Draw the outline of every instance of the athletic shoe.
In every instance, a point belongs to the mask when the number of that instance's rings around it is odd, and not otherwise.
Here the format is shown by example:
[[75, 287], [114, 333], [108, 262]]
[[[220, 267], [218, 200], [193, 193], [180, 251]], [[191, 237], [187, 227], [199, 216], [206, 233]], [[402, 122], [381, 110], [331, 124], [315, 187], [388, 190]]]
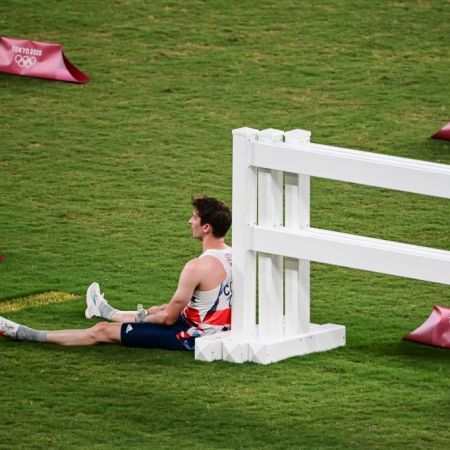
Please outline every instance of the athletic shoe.
[[15, 339], [16, 337], [17, 331], [20, 325], [16, 323], [5, 318], [0, 316], [0, 336], [6, 336]]
[[89, 319], [95, 316], [101, 317], [99, 310], [99, 306], [103, 303], [107, 303], [104, 297], [100, 292], [100, 287], [98, 283], [94, 282], [88, 287], [86, 295], [86, 301], [87, 307], [85, 311], [85, 318]]

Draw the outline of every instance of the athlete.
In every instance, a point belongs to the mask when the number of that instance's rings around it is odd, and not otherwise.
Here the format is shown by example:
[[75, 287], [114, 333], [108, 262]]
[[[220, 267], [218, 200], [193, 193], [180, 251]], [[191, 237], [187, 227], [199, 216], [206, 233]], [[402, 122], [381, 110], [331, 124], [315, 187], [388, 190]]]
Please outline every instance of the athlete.
[[193, 237], [201, 241], [203, 252], [200, 256], [187, 262], [180, 274], [178, 286], [169, 303], [138, 311], [121, 311], [112, 307], [100, 292], [99, 284], [95, 282], [89, 286], [86, 296], [85, 318], [101, 317], [114, 322], [101, 322], [88, 329], [49, 331], [35, 330], [0, 317], [0, 334], [17, 340], [35, 341], [63, 345], [92, 345], [102, 343], [121, 343], [128, 346], [177, 350], [194, 350], [196, 337], [227, 330], [231, 328], [231, 317], [232, 281], [231, 277], [232, 255], [231, 247], [226, 245], [224, 237], [231, 225], [231, 212], [226, 204], [212, 197], [203, 196], [192, 199], [193, 213], [189, 221]]

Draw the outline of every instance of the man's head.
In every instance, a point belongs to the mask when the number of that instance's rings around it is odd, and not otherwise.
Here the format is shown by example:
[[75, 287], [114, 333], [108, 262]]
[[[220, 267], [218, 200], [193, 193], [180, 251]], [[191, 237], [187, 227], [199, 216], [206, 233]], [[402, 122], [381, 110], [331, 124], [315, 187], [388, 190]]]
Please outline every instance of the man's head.
[[211, 233], [214, 237], [219, 238], [224, 237], [231, 225], [231, 212], [229, 207], [223, 202], [215, 198], [206, 196], [202, 196], [200, 197], [194, 197], [192, 201], [192, 205], [194, 209], [193, 214], [189, 222], [193, 230], [193, 236], [201, 240], [204, 234]]

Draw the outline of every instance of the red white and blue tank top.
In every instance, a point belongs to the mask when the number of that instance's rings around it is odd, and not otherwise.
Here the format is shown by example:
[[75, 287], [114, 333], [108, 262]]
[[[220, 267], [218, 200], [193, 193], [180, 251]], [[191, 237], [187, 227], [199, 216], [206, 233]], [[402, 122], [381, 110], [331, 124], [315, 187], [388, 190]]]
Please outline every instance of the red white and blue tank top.
[[182, 331], [177, 334], [179, 341], [189, 350], [193, 349], [194, 343], [194, 339], [201, 336], [213, 334], [217, 332], [229, 330], [231, 326], [232, 277], [232, 251], [231, 246], [221, 250], [211, 249], [204, 252], [199, 258], [206, 256], [212, 256], [218, 259], [222, 263], [226, 273], [225, 278], [221, 284], [212, 290], [205, 291], [195, 290], [189, 304], [185, 307], [181, 313], [181, 317], [190, 327], [186, 331]]

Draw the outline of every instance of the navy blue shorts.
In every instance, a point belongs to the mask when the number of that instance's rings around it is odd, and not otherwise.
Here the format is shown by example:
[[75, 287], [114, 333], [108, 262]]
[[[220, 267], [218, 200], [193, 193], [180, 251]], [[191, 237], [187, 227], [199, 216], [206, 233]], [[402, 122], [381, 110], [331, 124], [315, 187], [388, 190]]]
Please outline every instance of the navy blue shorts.
[[[123, 345], [132, 347], [155, 348], [175, 350], [187, 350], [187, 348], [181, 344], [176, 335], [181, 331], [185, 331], [191, 327], [180, 317], [175, 324], [170, 326], [147, 323], [139, 323], [133, 322], [127, 323], [123, 323], [121, 329], [121, 341]], [[194, 349], [192, 345], [192, 350]]]

